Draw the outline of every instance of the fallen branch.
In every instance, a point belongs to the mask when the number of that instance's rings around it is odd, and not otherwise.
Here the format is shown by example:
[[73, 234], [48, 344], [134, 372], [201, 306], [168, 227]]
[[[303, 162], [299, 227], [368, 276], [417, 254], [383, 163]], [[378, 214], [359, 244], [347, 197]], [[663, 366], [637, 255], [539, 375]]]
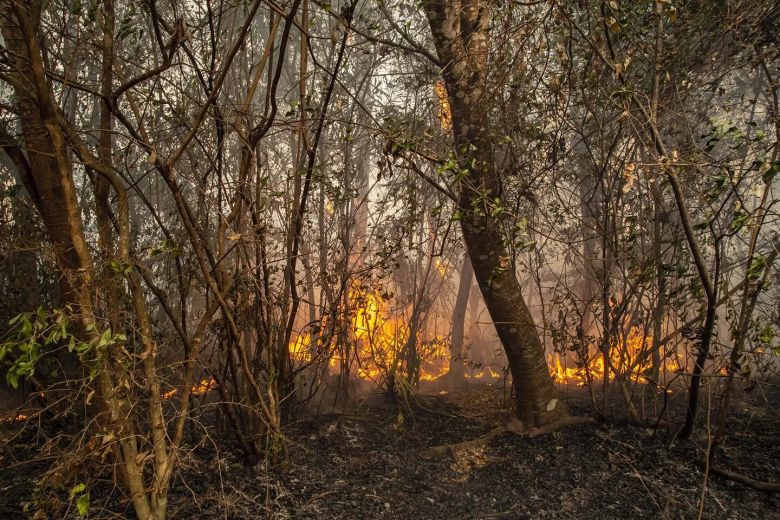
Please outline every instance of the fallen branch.
[[331, 491], [327, 491], [317, 494], [314, 495], [310, 498], [307, 501], [302, 508], [306, 508], [314, 502], [321, 499], [338, 492], [338, 490], [329, 490]]
[[538, 428], [528, 429], [518, 418], [512, 418], [506, 423], [477, 438], [457, 443], [436, 446], [418, 453], [421, 458], [429, 460], [441, 459], [449, 455], [455, 458], [459, 451], [486, 446], [494, 439], [505, 433], [513, 433], [525, 437], [533, 437], [550, 433], [574, 425], [593, 422], [593, 418], [587, 417], [568, 416]]
[[[732, 471], [716, 467], [710, 466], [709, 469], [709, 473], [738, 483], [755, 490], [763, 492], [774, 493], [780, 492], [780, 483], [776, 482], [757, 480]], [[704, 464], [702, 460], [698, 460], [699, 465], [703, 466]]]
[[[572, 426], [595, 422], [591, 417], [577, 416], [566, 416], [541, 427], [529, 430], [516, 431], [512, 429], [508, 430], [525, 437], [534, 437], [554, 432]], [[514, 420], [511, 424], [515, 424]], [[520, 423], [520, 421], [516, 421], [516, 423]]]
[[465, 441], [458, 443], [436, 446], [425, 450], [419, 453], [419, 456], [424, 459], [431, 460], [440, 459], [445, 457], [449, 454], [454, 458], [458, 451], [479, 447], [486, 445], [495, 438], [508, 431], [507, 426], [500, 426], [484, 435], [471, 440]]

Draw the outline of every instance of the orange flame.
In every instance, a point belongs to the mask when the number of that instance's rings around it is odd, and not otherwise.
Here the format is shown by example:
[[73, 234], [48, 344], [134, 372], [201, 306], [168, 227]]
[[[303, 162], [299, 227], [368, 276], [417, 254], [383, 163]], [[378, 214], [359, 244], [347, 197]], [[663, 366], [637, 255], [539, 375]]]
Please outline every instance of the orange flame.
[[[409, 324], [410, 306], [399, 308], [390, 308], [389, 299], [377, 289], [357, 282], [349, 289], [349, 299], [353, 310], [348, 332], [353, 341], [350, 353], [332, 353], [328, 358], [328, 365], [332, 373], [340, 373], [345, 362], [342, 356], [346, 355], [349, 365], [348, 372], [356, 378], [377, 383], [405, 368], [410, 331]], [[653, 360], [648, 353], [654, 338], [645, 335], [637, 328], [627, 334], [624, 339], [610, 348], [609, 366], [635, 382], [645, 382]], [[588, 356], [586, 367], [580, 362], [575, 365], [556, 352], [546, 357], [550, 373], [555, 382], [582, 386], [593, 380], [602, 380], [606, 370], [603, 357], [598, 351]], [[416, 345], [420, 371], [420, 382], [433, 381], [445, 375], [449, 370], [450, 355], [449, 344], [441, 339], [426, 340], [422, 334]], [[291, 340], [289, 347], [291, 359], [296, 362], [306, 363], [312, 360], [311, 336], [308, 332], [302, 332]], [[465, 372], [466, 379], [486, 381], [497, 381], [503, 379], [504, 374], [495, 366], [480, 365]], [[665, 358], [660, 369], [667, 373], [677, 372], [681, 369], [673, 359]]]
[[[349, 289], [349, 300], [353, 310], [349, 326], [349, 334], [354, 341], [354, 350], [350, 357], [349, 372], [358, 378], [378, 383], [390, 374], [402, 369], [410, 333], [407, 316], [411, 310], [407, 307], [391, 309], [388, 298], [380, 291], [358, 282]], [[443, 341], [438, 339], [423, 341], [422, 339], [416, 343], [420, 360], [420, 380], [425, 381], [434, 380], [447, 372], [449, 360], [449, 346]], [[293, 361], [303, 363], [311, 361], [312, 339], [309, 333], [303, 331], [291, 340], [289, 346], [290, 356]], [[332, 353], [328, 360], [330, 371], [337, 374], [342, 368], [343, 358], [337, 353]]]
[[300, 362], [307, 362], [311, 360], [311, 337], [309, 333], [303, 333], [294, 338], [290, 343], [289, 348], [290, 356], [293, 361]]
[[0, 424], [4, 423], [8, 423], [21, 422], [29, 419], [30, 416], [20, 413], [14, 415], [0, 418]]
[[350, 299], [355, 303], [356, 307], [351, 325], [352, 331], [357, 342], [357, 377], [377, 382], [382, 376], [395, 371], [399, 355], [407, 342], [408, 334], [408, 329], [401, 320], [394, 319], [388, 311], [386, 302], [378, 291], [356, 284], [350, 291]]
[[504, 376], [499, 372], [495, 370], [490, 366], [478, 366], [469, 371], [464, 374], [466, 379], [482, 381], [495, 381], [503, 379]]
[[[190, 388], [190, 395], [194, 397], [197, 396], [201, 396], [207, 393], [217, 385], [216, 381], [213, 379], [204, 379]], [[162, 399], [169, 399], [173, 397], [178, 394], [178, 389], [174, 388], [162, 394]]]
[[[610, 349], [610, 365], [620, 372], [628, 372], [630, 381], [643, 382], [647, 380], [646, 373], [651, 369], [652, 359], [647, 353], [653, 342], [652, 336], [644, 336], [639, 330], [630, 330], [624, 341]], [[604, 358], [600, 353], [591, 356], [587, 363], [587, 370], [581, 365], [573, 367], [567, 366], [560, 354], [555, 353], [548, 356], [548, 364], [551, 375], [556, 382], [564, 384], [576, 384], [583, 387], [588, 381], [588, 372], [592, 380], [598, 380], [603, 378], [605, 373]], [[674, 360], [666, 358], [662, 362], [661, 370], [670, 373], [679, 371], [680, 367]]]

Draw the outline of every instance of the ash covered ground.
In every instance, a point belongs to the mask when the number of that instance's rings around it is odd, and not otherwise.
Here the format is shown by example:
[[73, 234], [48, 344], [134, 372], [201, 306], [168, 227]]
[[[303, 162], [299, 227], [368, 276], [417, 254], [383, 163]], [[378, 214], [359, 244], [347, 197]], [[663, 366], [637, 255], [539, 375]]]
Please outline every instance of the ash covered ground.
[[[293, 421], [287, 428], [290, 463], [286, 466], [246, 468], [234, 454], [216, 452], [208, 441], [190, 451], [170, 496], [170, 518], [281, 518], [324, 519], [383, 518], [391, 519], [636, 518], [697, 518], [704, 474], [696, 460], [707, 444], [706, 425], [702, 423], [690, 441], [680, 442], [673, 439], [683, 407], [682, 394], [668, 398], [668, 422], [655, 429], [627, 425], [616, 394], [606, 420], [575, 426], [550, 434], [530, 438], [507, 432], [483, 446], [458, 451], [454, 456], [431, 460], [421, 456], [431, 447], [473, 439], [494, 429], [508, 415], [506, 391], [498, 386], [471, 384], [465, 390], [439, 395], [422, 395], [403, 406], [373, 394], [348, 413], [325, 413]], [[725, 444], [718, 458], [718, 465], [760, 480], [780, 480], [780, 388], [761, 384], [750, 393], [742, 392], [734, 407]], [[5, 446], [0, 481], [0, 518], [22, 517], [21, 503], [30, 499], [33, 479], [46, 468], [45, 461], [36, 460], [34, 437]], [[702, 518], [780, 518], [780, 496], [759, 492], [716, 476], [710, 477]], [[132, 518], [132, 508], [107, 478], [93, 489], [93, 504], [109, 496], [107, 507], [89, 511], [92, 518]], [[588, 415], [593, 410], [587, 388], [563, 388], [563, 395], [573, 414]], [[212, 430], [209, 435], [229, 435], [223, 431]]]

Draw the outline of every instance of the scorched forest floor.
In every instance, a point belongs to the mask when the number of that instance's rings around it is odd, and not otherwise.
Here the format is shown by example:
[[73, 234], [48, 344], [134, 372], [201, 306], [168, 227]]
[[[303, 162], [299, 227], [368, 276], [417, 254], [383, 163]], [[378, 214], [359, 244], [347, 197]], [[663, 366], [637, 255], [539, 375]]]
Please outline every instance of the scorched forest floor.
[[[494, 428], [506, 415], [506, 392], [499, 386], [473, 384], [460, 392], [420, 396], [404, 409], [375, 394], [347, 413], [325, 413], [296, 420], [287, 427], [290, 466], [247, 469], [234, 454], [218, 454], [211, 443], [203, 442], [189, 453], [170, 496], [170, 519], [298, 518], [303, 519], [527, 519], [697, 518], [704, 474], [695, 460], [706, 445], [706, 426], [701, 424], [689, 442], [673, 440], [683, 406], [682, 397], [669, 399], [669, 423], [654, 430], [627, 425], [616, 394], [607, 420], [571, 427], [556, 433], [528, 438], [507, 432], [484, 447], [465, 450], [452, 457], [430, 460], [420, 456], [426, 448], [476, 438]], [[758, 479], [776, 481], [780, 475], [780, 387], [767, 383], [739, 396], [733, 407], [728, 436], [717, 464]], [[34, 436], [21, 436], [4, 446], [0, 463], [0, 518], [24, 518], [21, 504], [32, 496], [34, 479], [47, 465], [36, 459]], [[780, 496], [758, 492], [722, 478], [711, 476], [702, 518], [780, 518]], [[132, 509], [107, 479], [94, 487], [91, 517], [132, 517]], [[573, 414], [587, 415], [593, 411], [585, 388], [564, 388], [562, 392]], [[108, 507], [100, 509], [93, 505], [111, 495]], [[209, 435], [229, 435], [229, 431], [213, 431]], [[706, 401], [701, 416], [706, 420]]]

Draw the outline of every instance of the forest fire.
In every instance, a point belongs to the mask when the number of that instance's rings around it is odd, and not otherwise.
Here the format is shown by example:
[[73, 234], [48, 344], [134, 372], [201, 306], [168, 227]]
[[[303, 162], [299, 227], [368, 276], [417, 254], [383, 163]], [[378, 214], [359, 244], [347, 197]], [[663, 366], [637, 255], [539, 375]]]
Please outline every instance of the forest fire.
[[780, 291], [780, 0], [618, 2], [400, 0], [280, 1], [0, 0], [0, 295], [0, 518], [399, 518], [649, 518], [772, 518], [778, 500], [753, 493], [780, 493]]
[[395, 371], [399, 360], [399, 355], [404, 347], [405, 329], [402, 322], [393, 318], [387, 311], [387, 306], [385, 301], [377, 290], [368, 289], [357, 284], [350, 290], [350, 300], [354, 302], [356, 307], [351, 324], [351, 332], [356, 340], [357, 370], [356, 374], [359, 378], [376, 381], [383, 375]]
[[[348, 357], [350, 365], [348, 371], [355, 378], [380, 384], [390, 375], [403, 372], [408, 367], [410, 343], [409, 308], [393, 309], [380, 291], [356, 283], [349, 292], [349, 299], [354, 308], [348, 332], [353, 346]], [[635, 383], [647, 382], [647, 375], [652, 369], [652, 357], [649, 353], [654, 339], [633, 328], [610, 349], [610, 377], [616, 370]], [[550, 373], [555, 383], [581, 386], [604, 379], [605, 370], [604, 357], [597, 351], [591, 351], [586, 364], [573, 356], [568, 358], [558, 353], [550, 353], [547, 358]], [[450, 353], [449, 342], [436, 338], [427, 341], [421, 333], [414, 346], [419, 370], [419, 380], [423, 382], [435, 381], [449, 372]], [[304, 332], [292, 338], [289, 347], [291, 359], [297, 363], [309, 363], [312, 359], [311, 334]], [[496, 381], [505, 377], [498, 365], [489, 366], [475, 362], [463, 375], [469, 381]], [[335, 350], [328, 359], [329, 370], [335, 375], [342, 370], [343, 356]], [[659, 370], [668, 373], [680, 371], [680, 365], [670, 356], [664, 356]]]
[[[390, 374], [396, 374], [406, 369], [409, 353], [409, 319], [410, 309], [391, 309], [387, 300], [379, 291], [357, 284], [350, 290], [350, 300], [354, 307], [348, 332], [353, 342], [353, 349], [348, 357], [350, 361], [349, 373], [355, 378], [379, 384]], [[610, 347], [610, 377], [616, 370], [635, 383], [647, 382], [647, 375], [652, 369], [652, 357], [649, 353], [654, 339], [633, 328], [625, 335], [624, 339]], [[592, 351], [589, 355], [586, 366], [581, 360], [552, 353], [547, 356], [548, 367], [553, 380], [560, 384], [584, 386], [594, 381], [602, 381], [605, 373], [604, 359], [600, 352]], [[419, 380], [423, 382], [435, 381], [449, 372], [450, 352], [449, 343], [438, 338], [427, 340], [421, 337], [416, 340], [415, 350], [419, 367]], [[293, 337], [289, 347], [291, 359], [298, 363], [309, 363], [312, 358], [311, 335], [305, 332]], [[475, 362], [464, 374], [465, 379], [475, 381], [498, 381], [504, 377], [502, 368], [498, 365], [489, 366]], [[328, 360], [329, 370], [334, 374], [341, 372], [343, 359], [339, 352], [332, 352]], [[680, 371], [680, 365], [670, 356], [664, 356], [659, 370], [669, 373]]]
[[465, 373], [465, 378], [469, 380], [485, 381], [489, 381], [498, 380], [503, 378], [502, 374], [498, 372], [492, 368], [488, 366], [476, 368], [470, 373], [468, 372]]
[[[348, 371], [356, 378], [379, 384], [390, 375], [407, 369], [410, 357], [408, 350], [414, 347], [419, 365], [419, 380], [424, 381], [433, 381], [447, 373], [449, 366], [449, 345], [444, 341], [437, 338], [431, 339], [417, 338], [413, 346], [409, 340], [411, 332], [409, 324], [410, 308], [390, 309], [389, 299], [378, 290], [370, 288], [358, 283], [353, 286], [349, 293], [349, 299], [354, 311], [347, 331], [353, 346], [347, 358], [350, 364]], [[304, 332], [294, 337], [289, 344], [290, 358], [297, 363], [310, 363], [314, 351], [310, 333]], [[335, 348], [328, 360], [329, 369], [333, 374], [341, 372], [344, 356]]]
[[310, 361], [311, 357], [311, 335], [307, 333], [303, 333], [296, 336], [289, 344], [289, 351], [291, 359], [295, 362], [301, 362], [299, 363]]
[[[644, 335], [639, 331], [632, 329], [620, 343], [610, 348], [610, 374], [616, 370], [622, 374], [628, 374], [628, 379], [639, 383], [648, 381], [646, 374], [652, 370], [652, 358], [649, 352], [653, 342], [653, 337]], [[587, 361], [587, 365], [580, 360], [575, 361], [575, 366], [568, 366], [565, 359], [558, 353], [549, 354], [547, 360], [551, 375], [557, 383], [584, 386], [591, 381], [604, 379], [605, 370], [604, 357], [599, 352], [592, 352]], [[668, 373], [680, 371], [680, 366], [667, 355], [662, 362], [660, 370]]]

